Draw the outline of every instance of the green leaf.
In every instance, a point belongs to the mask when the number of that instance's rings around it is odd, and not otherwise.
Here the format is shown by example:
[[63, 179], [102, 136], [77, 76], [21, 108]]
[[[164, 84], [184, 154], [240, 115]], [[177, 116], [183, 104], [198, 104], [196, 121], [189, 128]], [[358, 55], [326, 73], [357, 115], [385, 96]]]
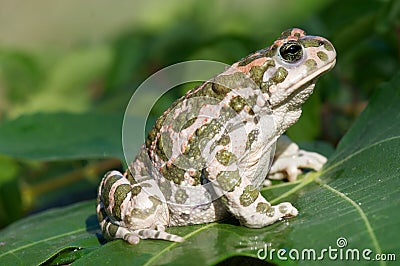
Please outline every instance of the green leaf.
[[[88, 114], [75, 114], [65, 113], [47, 114], [39, 113], [41, 114], [27, 115], [23, 116], [11, 121], [3, 122], [0, 126], [0, 153], [12, 157], [27, 159], [44, 160], [86, 159], [91, 158], [116, 157], [123, 159], [121, 139], [122, 115]], [[132, 143], [132, 146], [139, 146], [142, 141], [137, 140], [138, 143]]]
[[[297, 250], [300, 257], [298, 264], [309, 264], [313, 262], [330, 264], [334, 261], [354, 263], [354, 260], [346, 259], [345, 255], [359, 255], [361, 264], [370, 264], [374, 262], [363, 259], [363, 252], [371, 258], [381, 253], [398, 255], [400, 251], [398, 230], [400, 223], [400, 213], [398, 209], [400, 202], [400, 104], [400, 74], [389, 83], [383, 86], [371, 100], [369, 105], [343, 139], [337, 149], [321, 172], [308, 174], [301, 180], [291, 183], [285, 183], [261, 190], [274, 203], [289, 200], [300, 210], [297, 217], [260, 229], [251, 229], [239, 226], [233, 218], [227, 221], [202, 225], [168, 228], [169, 232], [182, 236], [187, 240], [183, 243], [172, 243], [164, 241], [142, 240], [136, 247], [119, 240], [100, 245], [101, 238], [97, 239], [99, 233], [95, 215], [94, 202], [87, 202], [56, 210], [51, 210], [19, 221], [0, 232], [0, 264], [37, 264], [53, 258], [55, 254], [71, 251], [73, 247], [86, 250], [83, 256], [69, 256], [77, 259], [74, 264], [83, 265], [115, 264], [128, 265], [209, 265], [218, 263], [233, 256], [249, 256], [255, 258], [259, 255], [268, 255], [267, 260], [280, 264], [294, 262], [281, 260], [278, 256], [295, 256]], [[310, 248], [316, 251], [316, 260], [301, 259], [301, 254], [310, 255]], [[346, 240], [347, 245], [340, 249], [337, 240]], [[321, 254], [325, 257], [323, 261], [317, 259]], [[379, 265], [386, 265], [386, 261], [380, 261]], [[334, 260], [333, 255], [340, 256]], [[271, 257], [271, 249], [275, 250]]]
[[3, 230], [1, 234], [0, 247], [0, 262], [4, 265], [36, 265], [45, 261], [59, 252], [71, 247], [80, 248], [89, 248], [98, 244], [96, 236], [96, 231], [98, 227], [93, 211], [95, 207], [94, 201], [90, 201], [60, 209], [49, 210], [41, 214], [32, 216], [15, 223]]
[[89, 109], [92, 94], [95, 90], [94, 85], [100, 82], [101, 78], [107, 71], [111, 64], [113, 57], [111, 48], [106, 45], [99, 45], [74, 50], [74, 51], [66, 54], [60, 58], [51, 68], [46, 70], [46, 75], [41, 78], [40, 90], [32, 90], [31, 87], [23, 93], [30, 95], [25, 101], [13, 106], [9, 113], [12, 118], [22, 114], [47, 111], [70, 112], [77, 112]]

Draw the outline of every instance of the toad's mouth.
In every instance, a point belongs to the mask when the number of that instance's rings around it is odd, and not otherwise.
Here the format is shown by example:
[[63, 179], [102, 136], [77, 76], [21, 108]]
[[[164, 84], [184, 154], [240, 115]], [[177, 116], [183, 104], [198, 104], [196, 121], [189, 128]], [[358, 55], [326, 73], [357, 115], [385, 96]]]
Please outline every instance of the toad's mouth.
[[[314, 82], [315, 84], [316, 79], [323, 74], [329, 71], [335, 66], [336, 62], [336, 58], [333, 59], [333, 60], [329, 62], [324, 66], [322, 67], [317, 71], [309, 75], [308, 75], [295, 84], [290, 89], [291, 93], [289, 94], [295, 93], [300, 89], [308, 87], [307, 84], [309, 85], [310, 82]], [[304, 84], [302, 85], [296, 85], [298, 84]]]
[[318, 77], [325, 73], [329, 71], [335, 66], [336, 62], [336, 58], [333, 59], [333, 60], [329, 62], [324, 66], [319, 69], [319, 70], [314, 72], [295, 83], [291, 86], [289, 88], [287, 91], [288, 93], [282, 98], [285, 100], [275, 101], [274, 101], [273, 97], [271, 97], [270, 102], [272, 108], [277, 108], [292, 100], [293, 99], [298, 95], [304, 91], [311, 89], [311, 90], [314, 88], [316, 80], [318, 79]]

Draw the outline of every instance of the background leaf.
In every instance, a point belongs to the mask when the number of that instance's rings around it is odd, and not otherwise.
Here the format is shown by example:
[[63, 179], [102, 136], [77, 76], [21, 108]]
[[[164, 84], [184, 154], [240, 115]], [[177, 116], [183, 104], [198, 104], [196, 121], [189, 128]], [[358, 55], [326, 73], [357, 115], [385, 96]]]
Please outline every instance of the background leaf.
[[[400, 75], [397, 75], [391, 82], [383, 86], [372, 99], [369, 105], [340, 144], [337, 150], [320, 173], [310, 173], [301, 180], [263, 189], [262, 193], [275, 203], [287, 200], [293, 202], [300, 212], [298, 217], [260, 229], [251, 229], [239, 226], [234, 219], [223, 222], [201, 225], [169, 228], [168, 231], [185, 237], [186, 241], [180, 244], [163, 241], [146, 240], [141, 242], [136, 246], [131, 246], [121, 241], [114, 241], [101, 245], [93, 201], [42, 213], [17, 222], [0, 232], [0, 263], [5, 264], [37, 264], [54, 257], [60, 251], [74, 248], [86, 250], [87, 254], [75, 261], [77, 265], [94, 265], [112, 263], [136, 265], [195, 265], [216, 264], [231, 256], [245, 255], [256, 258], [259, 251], [263, 252], [266, 244], [271, 248], [286, 250], [286, 257], [291, 250], [315, 249], [318, 257], [322, 249], [335, 248], [341, 250], [345, 253], [347, 249], [356, 249], [361, 253], [365, 249], [371, 249], [371, 258], [379, 253], [392, 254], [399, 254], [399, 235], [400, 215], [398, 208], [400, 201], [400, 166], [399, 162], [400, 138], [400, 105], [396, 104], [400, 101]], [[300, 264], [309, 264], [313, 262], [331, 264], [333, 260], [325, 252], [325, 259], [321, 261], [299, 260]], [[336, 242], [339, 238], [345, 238], [348, 244], [340, 249]], [[276, 255], [267, 258], [279, 264], [291, 262], [279, 260]], [[361, 263], [370, 265], [371, 261], [361, 259]], [[342, 263], [353, 263], [353, 260], [338, 260]], [[381, 260], [380, 265], [387, 264]]]
[[[18, 158], [41, 160], [57, 160], [64, 159], [115, 157], [119, 158], [123, 160], [122, 146], [121, 141], [122, 115], [102, 114], [80, 114], [59, 113], [55, 114], [42, 114], [26, 115], [14, 120], [3, 122], [0, 126], [0, 153], [6, 155]], [[137, 140], [137, 143], [132, 143], [132, 146], [139, 146], [142, 140]], [[133, 119], [131, 123], [136, 123]]]

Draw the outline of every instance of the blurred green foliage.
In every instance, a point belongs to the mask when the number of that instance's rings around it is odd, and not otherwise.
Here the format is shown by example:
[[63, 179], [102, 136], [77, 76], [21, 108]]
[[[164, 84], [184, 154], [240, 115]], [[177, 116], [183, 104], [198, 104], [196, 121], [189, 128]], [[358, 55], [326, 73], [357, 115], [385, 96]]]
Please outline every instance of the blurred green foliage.
[[[11, 1], [0, 2], [0, 15], [5, 22], [0, 28], [0, 136], [4, 131], [4, 126], [19, 119], [27, 119], [34, 123], [35, 114], [39, 113], [41, 119], [49, 123], [48, 127], [42, 125], [46, 142], [55, 143], [53, 149], [58, 155], [56, 159], [32, 158], [35, 148], [21, 149], [22, 156], [4, 152], [0, 159], [0, 228], [28, 213], [52, 206], [62, 205], [88, 198], [95, 198], [97, 181], [107, 169], [120, 167], [120, 163], [105, 158], [116, 157], [117, 152], [106, 152], [110, 149], [102, 141], [108, 138], [115, 138], [115, 132], [120, 132], [122, 120], [115, 119], [118, 123], [105, 123], [103, 127], [108, 127], [104, 138], [96, 138], [99, 149], [93, 156], [85, 157], [89, 146], [77, 145], [72, 147], [72, 152], [81, 160], [72, 160], [65, 152], [63, 142], [67, 136], [53, 132], [52, 125], [59, 123], [61, 127], [72, 129], [67, 134], [82, 134], [90, 137], [93, 132], [84, 130], [87, 123], [77, 124], [60, 118], [54, 119], [54, 114], [71, 113], [83, 117], [82, 121], [92, 114], [114, 115], [121, 117], [133, 92], [147, 77], [163, 67], [182, 61], [198, 59], [210, 59], [230, 64], [252, 52], [268, 45], [285, 29], [293, 27], [304, 28], [308, 33], [326, 37], [335, 45], [338, 54], [337, 65], [331, 73], [321, 78], [312, 97], [304, 106], [304, 113], [300, 121], [288, 131], [290, 138], [305, 143], [317, 139], [334, 146], [365, 106], [370, 95], [381, 83], [390, 80], [400, 69], [400, 1], [357, 0], [255, 1], [182, 1], [170, 0], [166, 1], [137, 1], [120, 5], [110, 1], [84, 1], [62, 1], [61, 8], [52, 1], [45, 1], [41, 4], [23, 6]], [[183, 86], [166, 97], [154, 111], [153, 117], [161, 112], [188, 87]], [[21, 143], [32, 142], [41, 147], [27, 130], [27, 135], [20, 134]], [[0, 146], [0, 151], [14, 143]]]

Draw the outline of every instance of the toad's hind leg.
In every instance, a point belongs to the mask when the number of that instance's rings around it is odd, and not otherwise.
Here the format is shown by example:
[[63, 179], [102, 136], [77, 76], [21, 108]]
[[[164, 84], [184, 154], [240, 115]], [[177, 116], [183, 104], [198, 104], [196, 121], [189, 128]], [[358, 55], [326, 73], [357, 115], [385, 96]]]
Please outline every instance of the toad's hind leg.
[[117, 222], [113, 221], [108, 217], [103, 204], [102, 202], [97, 202], [97, 213], [98, 219], [102, 233], [104, 238], [108, 240], [119, 239], [123, 239], [129, 243], [132, 244], [136, 244], [138, 243], [140, 238], [137, 232], [133, 232], [125, 227], [121, 226]]
[[[159, 239], [178, 242], [182, 242], [184, 239], [178, 236], [164, 232], [165, 228], [164, 224], [167, 223], [166, 217], [168, 217], [166, 205], [157, 198], [144, 192], [139, 184], [130, 181], [131, 178], [127, 178], [117, 171], [111, 171], [105, 175], [100, 184], [97, 199], [97, 214], [99, 223], [104, 237], [108, 240], [119, 239], [123, 239], [131, 244], [137, 244], [140, 239]], [[140, 184], [148, 187], [152, 184], [146, 183]]]
[[[184, 240], [182, 237], [165, 232], [163, 228], [151, 229], [145, 229], [129, 230], [129, 229], [119, 225], [115, 222], [111, 222], [109, 218], [105, 217], [101, 222], [100, 219], [101, 218], [99, 215], [99, 220], [101, 229], [104, 237], [109, 240], [118, 239], [123, 239], [131, 244], [138, 244], [140, 239], [157, 239], [170, 241], [177, 242], [183, 242]], [[96, 205], [99, 212], [104, 216], [105, 212], [104, 206], [101, 203]]]
[[[98, 193], [96, 210], [99, 224], [103, 235], [105, 239], [110, 240], [116, 239], [120, 238], [125, 240], [131, 244], [137, 244], [140, 238], [136, 231], [134, 232], [123, 226], [123, 222], [121, 219], [120, 210], [118, 214], [113, 213], [116, 208], [115, 201], [120, 202], [120, 198], [113, 198], [118, 195], [115, 194], [116, 188], [112, 186], [115, 185], [120, 186], [125, 185], [130, 186], [129, 182], [124, 182], [123, 176], [118, 171], [113, 171], [106, 174], [102, 180], [99, 186]], [[111, 212], [109, 210], [111, 206]]]

